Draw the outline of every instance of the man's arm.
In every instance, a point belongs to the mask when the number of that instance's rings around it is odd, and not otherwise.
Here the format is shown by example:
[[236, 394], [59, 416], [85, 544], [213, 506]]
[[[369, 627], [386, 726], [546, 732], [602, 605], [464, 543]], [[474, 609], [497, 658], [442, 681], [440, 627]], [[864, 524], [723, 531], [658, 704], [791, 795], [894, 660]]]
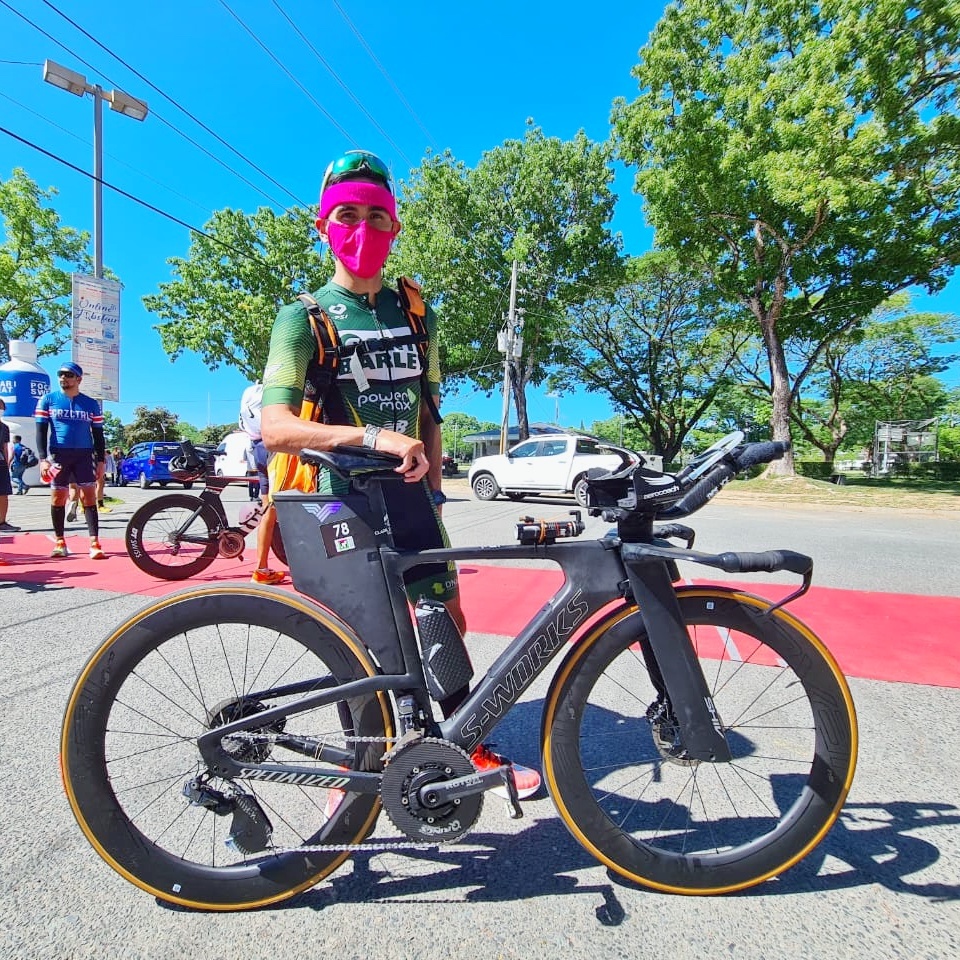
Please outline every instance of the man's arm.
[[[360, 446], [364, 442], [365, 426], [333, 425], [314, 422], [299, 418], [297, 409], [279, 403], [262, 407], [261, 417], [262, 437], [268, 450], [298, 455], [305, 448], [328, 451], [341, 444]], [[381, 429], [376, 437], [374, 449], [399, 456], [403, 461], [396, 469], [409, 482], [419, 481], [427, 472], [430, 464], [421, 441], [387, 429]]]

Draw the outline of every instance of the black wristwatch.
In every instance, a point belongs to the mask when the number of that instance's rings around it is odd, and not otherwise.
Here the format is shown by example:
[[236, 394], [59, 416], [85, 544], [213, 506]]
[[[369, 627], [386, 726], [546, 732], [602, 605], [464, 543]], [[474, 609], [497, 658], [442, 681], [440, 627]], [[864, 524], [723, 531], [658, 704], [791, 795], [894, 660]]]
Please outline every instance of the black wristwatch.
[[434, 505], [439, 506], [444, 504], [447, 502], [447, 498], [443, 491], [438, 489], [436, 489], [431, 491]]

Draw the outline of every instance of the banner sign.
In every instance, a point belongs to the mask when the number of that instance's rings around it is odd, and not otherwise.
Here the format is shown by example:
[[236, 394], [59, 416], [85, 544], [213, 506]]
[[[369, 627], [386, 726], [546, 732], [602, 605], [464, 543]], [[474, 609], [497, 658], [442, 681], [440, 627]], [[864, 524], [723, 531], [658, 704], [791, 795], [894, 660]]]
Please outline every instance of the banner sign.
[[83, 274], [72, 274], [72, 359], [80, 365], [84, 372], [82, 392], [101, 401], [119, 401], [120, 283]]

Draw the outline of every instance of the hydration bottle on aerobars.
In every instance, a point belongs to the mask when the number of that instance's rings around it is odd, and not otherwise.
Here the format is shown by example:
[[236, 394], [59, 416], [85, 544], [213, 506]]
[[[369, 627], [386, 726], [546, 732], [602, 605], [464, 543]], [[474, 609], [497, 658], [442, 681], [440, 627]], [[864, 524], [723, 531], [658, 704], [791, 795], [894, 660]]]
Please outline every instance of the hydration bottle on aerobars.
[[444, 699], [467, 685], [473, 676], [473, 669], [459, 629], [444, 604], [439, 602], [420, 598], [415, 607], [416, 623], [421, 645], [427, 687], [432, 697], [437, 700]]

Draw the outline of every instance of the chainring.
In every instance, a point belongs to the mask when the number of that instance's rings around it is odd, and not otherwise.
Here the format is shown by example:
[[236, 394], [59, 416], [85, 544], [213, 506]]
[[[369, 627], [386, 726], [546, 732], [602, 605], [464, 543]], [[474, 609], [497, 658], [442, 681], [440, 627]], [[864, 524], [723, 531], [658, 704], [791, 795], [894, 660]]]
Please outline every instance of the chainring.
[[218, 547], [219, 555], [224, 558], [231, 559], [241, 556], [245, 547], [245, 539], [241, 532], [233, 530], [222, 530], [218, 535]]
[[383, 773], [381, 784], [382, 804], [389, 818], [400, 831], [415, 840], [448, 843], [460, 839], [473, 827], [482, 809], [483, 793], [471, 794], [437, 807], [427, 807], [420, 802], [419, 793], [426, 786], [474, 774], [476, 770], [466, 752], [450, 742], [434, 738], [425, 738], [394, 751]]

